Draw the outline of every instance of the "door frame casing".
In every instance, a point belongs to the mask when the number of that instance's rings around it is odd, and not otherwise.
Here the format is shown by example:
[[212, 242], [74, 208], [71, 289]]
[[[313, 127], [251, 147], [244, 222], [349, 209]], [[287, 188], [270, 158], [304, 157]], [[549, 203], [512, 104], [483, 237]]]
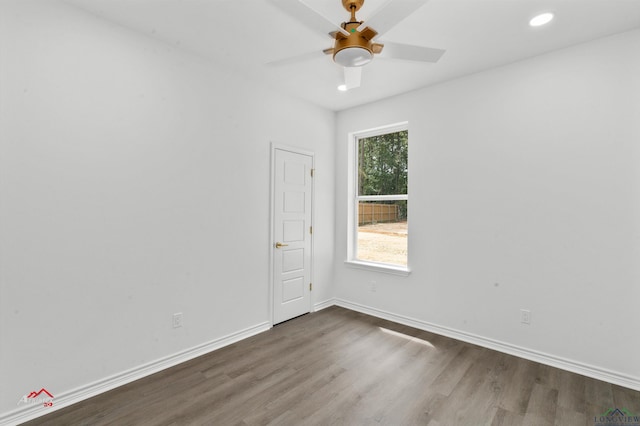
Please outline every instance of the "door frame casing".
[[[269, 197], [269, 281], [268, 311], [271, 325], [273, 327], [275, 320], [274, 306], [275, 302], [274, 297], [274, 274], [275, 270], [274, 266], [275, 218], [275, 174], [276, 170], [275, 157], [276, 150], [286, 151], [311, 157], [312, 167], [315, 171], [315, 152], [297, 147], [271, 142], [270, 145], [270, 177], [269, 182], [270, 186]], [[309, 235], [310, 241], [310, 280], [312, 284], [314, 280], [314, 239], [315, 231]], [[311, 178], [311, 222], [310, 226], [313, 227], [315, 215], [315, 178]], [[309, 312], [314, 312], [313, 295], [313, 290], [311, 290], [309, 300]]]

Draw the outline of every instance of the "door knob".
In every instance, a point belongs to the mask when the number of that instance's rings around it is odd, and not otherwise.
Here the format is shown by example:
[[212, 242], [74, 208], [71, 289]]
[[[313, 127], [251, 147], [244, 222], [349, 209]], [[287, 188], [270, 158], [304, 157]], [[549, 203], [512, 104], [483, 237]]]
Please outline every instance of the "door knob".
[[289, 245], [287, 244], [285, 244], [278, 242], [275, 243], [275, 248], [279, 248], [284, 247]]

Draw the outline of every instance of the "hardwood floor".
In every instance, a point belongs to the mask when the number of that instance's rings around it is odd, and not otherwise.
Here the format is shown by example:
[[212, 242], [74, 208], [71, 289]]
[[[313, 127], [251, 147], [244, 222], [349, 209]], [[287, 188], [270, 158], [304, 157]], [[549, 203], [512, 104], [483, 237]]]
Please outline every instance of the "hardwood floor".
[[409, 425], [528, 425], [595, 426], [594, 418], [610, 408], [623, 408], [640, 415], [640, 393], [624, 388], [462, 342], [337, 307], [331, 308], [297, 318], [251, 338], [29, 422], [26, 425]]

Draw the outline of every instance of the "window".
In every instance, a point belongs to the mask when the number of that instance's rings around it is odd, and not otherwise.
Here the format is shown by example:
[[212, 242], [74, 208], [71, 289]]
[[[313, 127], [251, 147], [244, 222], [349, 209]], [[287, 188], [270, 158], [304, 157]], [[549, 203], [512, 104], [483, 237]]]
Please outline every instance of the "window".
[[408, 229], [407, 225], [408, 213], [408, 134], [407, 123], [354, 134], [352, 139], [353, 147], [352, 151], [350, 192], [352, 203], [350, 207], [350, 220], [349, 263], [394, 272], [408, 272]]

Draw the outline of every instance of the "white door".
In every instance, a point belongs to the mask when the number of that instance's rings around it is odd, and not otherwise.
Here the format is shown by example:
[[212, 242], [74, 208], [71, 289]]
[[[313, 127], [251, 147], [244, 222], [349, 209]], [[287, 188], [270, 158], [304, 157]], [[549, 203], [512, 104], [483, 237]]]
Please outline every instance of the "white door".
[[312, 224], [312, 180], [313, 156], [278, 148], [274, 148], [273, 176], [273, 243], [272, 247], [273, 255], [273, 324], [279, 323], [311, 311], [311, 292]]

